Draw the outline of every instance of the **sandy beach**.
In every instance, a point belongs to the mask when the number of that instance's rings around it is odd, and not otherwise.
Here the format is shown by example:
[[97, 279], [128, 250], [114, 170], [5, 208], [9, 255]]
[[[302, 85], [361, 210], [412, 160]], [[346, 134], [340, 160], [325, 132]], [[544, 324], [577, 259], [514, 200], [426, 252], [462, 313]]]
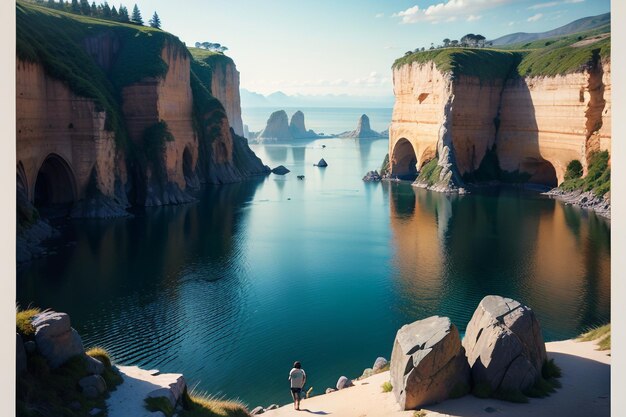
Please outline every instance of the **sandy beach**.
[[[572, 340], [546, 343], [549, 358], [553, 358], [562, 371], [561, 383], [562, 387], [550, 396], [542, 399], [531, 399], [527, 404], [517, 404], [491, 399], [481, 399], [468, 395], [460, 399], [450, 400], [424, 408], [427, 416], [438, 417], [442, 416], [461, 417], [504, 416], [510, 417], [533, 416], [601, 417], [610, 415], [610, 351], [597, 351], [596, 342], [579, 342]], [[263, 414], [269, 417], [276, 417], [316, 415], [330, 415], [348, 417], [413, 416], [415, 411], [399, 411], [393, 393], [383, 393], [381, 387], [384, 382], [389, 380], [389, 372], [384, 372], [360, 381], [355, 381], [355, 386], [350, 388], [324, 395], [316, 396], [302, 401], [301, 411], [293, 410], [293, 403]], [[327, 387], [315, 387], [315, 389], [323, 390]]]

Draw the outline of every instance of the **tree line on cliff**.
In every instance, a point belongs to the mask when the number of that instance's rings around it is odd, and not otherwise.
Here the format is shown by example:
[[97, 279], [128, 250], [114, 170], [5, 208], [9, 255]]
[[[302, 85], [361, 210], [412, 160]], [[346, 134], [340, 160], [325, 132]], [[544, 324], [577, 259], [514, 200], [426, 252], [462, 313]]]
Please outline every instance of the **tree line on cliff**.
[[[429, 50], [452, 47], [465, 47], [482, 48], [492, 46], [492, 42], [486, 42], [486, 37], [480, 34], [475, 34], [469, 33], [464, 36], [459, 40], [452, 40], [448, 38], [443, 39], [443, 44], [435, 46], [434, 43], [431, 43]], [[406, 56], [416, 52], [424, 51], [427, 49], [424, 47], [418, 48], [411, 51], [407, 51], [404, 56]]]
[[[58, 10], [64, 11], [70, 13], [110, 20], [123, 23], [127, 23], [140, 25], [144, 25], [142, 15], [136, 3], [130, 15], [127, 9], [122, 3], [117, 10], [115, 6], [110, 7], [106, 1], [98, 5], [93, 0], [90, 5], [88, 0], [76, 0], [68, 1], [58, 0], [35, 0], [34, 3]], [[156, 10], [148, 23], [151, 27], [161, 29], [161, 21]]]

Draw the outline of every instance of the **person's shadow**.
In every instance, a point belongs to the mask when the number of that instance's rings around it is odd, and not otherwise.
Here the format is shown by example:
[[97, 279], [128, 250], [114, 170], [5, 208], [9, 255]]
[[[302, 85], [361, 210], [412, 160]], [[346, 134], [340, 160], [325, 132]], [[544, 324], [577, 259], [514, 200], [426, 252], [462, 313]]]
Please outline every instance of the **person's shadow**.
[[308, 409], [304, 408], [299, 411], [304, 411], [312, 414], [321, 415], [325, 415], [332, 414], [324, 411], [312, 411]]

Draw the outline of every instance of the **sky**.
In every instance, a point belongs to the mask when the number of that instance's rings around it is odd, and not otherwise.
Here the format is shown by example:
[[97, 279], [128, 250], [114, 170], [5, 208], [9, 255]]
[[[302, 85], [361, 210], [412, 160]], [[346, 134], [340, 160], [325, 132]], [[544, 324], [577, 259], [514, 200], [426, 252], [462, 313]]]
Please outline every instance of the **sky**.
[[[333, 0], [300, 1], [292, 0], [178, 0], [137, 0], [145, 22], [157, 10], [163, 29], [176, 35], [189, 46], [205, 41], [221, 43], [230, 49], [225, 53], [233, 58], [241, 75], [241, 88], [264, 94], [280, 91], [293, 95], [346, 94], [360, 96], [389, 96], [393, 94], [391, 64], [407, 50], [441, 44], [444, 38], [457, 39], [468, 33], [479, 33], [489, 39], [516, 32], [541, 32], [553, 29], [582, 17], [597, 15], [610, 11], [610, 0], [415, 0], [411, 1]], [[121, 2], [131, 10], [135, 0]], [[116, 0], [109, 3], [117, 5]]]

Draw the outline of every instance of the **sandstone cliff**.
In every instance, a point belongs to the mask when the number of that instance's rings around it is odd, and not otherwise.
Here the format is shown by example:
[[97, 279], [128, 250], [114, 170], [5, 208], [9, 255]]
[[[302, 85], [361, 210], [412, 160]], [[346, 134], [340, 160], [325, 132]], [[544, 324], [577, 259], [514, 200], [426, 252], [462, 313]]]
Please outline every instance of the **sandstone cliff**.
[[219, 183], [238, 181], [252, 175], [266, 174], [268, 170], [249, 148], [246, 140], [237, 135], [243, 132], [239, 102], [239, 75], [232, 60], [221, 55], [205, 73], [193, 69], [194, 58], [177, 38], [163, 31], [94, 20], [88, 27], [73, 15], [27, 3], [17, 2], [17, 18], [16, 104], [17, 110], [17, 184], [25, 214], [38, 210], [45, 214], [81, 217], [104, 217], [126, 215], [128, 205], [158, 205], [193, 201], [192, 192], [204, 182]]
[[586, 173], [589, 156], [593, 151], [610, 150], [611, 87], [609, 58], [602, 59], [596, 51], [586, 64], [564, 74], [519, 76], [517, 68], [522, 57], [511, 53], [488, 51], [482, 59], [481, 66], [493, 68], [488, 76], [459, 69], [440, 69], [432, 58], [397, 64], [393, 68], [395, 102], [390, 131], [389, 151], [392, 177], [415, 178], [428, 161], [436, 160], [440, 168], [433, 173], [440, 176], [426, 185], [442, 191], [459, 191], [467, 181], [490, 179], [486, 174], [498, 171], [502, 177], [554, 186], [563, 182], [567, 164], [573, 160], [580, 160]]
[[319, 136], [312, 130], [306, 130], [305, 123], [305, 117], [303, 111], [297, 110], [292, 116], [290, 122], [289, 129], [291, 134], [294, 139], [309, 139], [316, 138]]

